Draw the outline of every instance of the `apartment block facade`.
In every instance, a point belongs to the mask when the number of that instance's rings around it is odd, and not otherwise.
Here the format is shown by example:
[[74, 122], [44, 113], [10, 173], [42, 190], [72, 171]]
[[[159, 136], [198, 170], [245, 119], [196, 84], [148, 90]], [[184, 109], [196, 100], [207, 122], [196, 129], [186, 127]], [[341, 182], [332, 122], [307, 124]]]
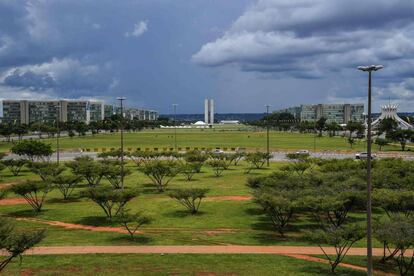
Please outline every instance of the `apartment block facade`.
[[280, 110], [277, 112], [287, 112], [292, 114], [296, 119], [300, 119], [300, 121], [309, 121], [313, 122], [322, 118], [326, 118], [328, 123], [333, 122], [340, 124], [345, 124], [352, 121], [364, 122], [364, 104], [360, 104], [324, 104], [302, 105], [296, 107], [292, 107], [285, 109]]
[[104, 117], [104, 106], [103, 102], [99, 101], [71, 100], [49, 100], [45, 101], [29, 100], [3, 100], [3, 121], [9, 123], [32, 124], [30, 123], [39, 122], [53, 123], [58, 120], [62, 122], [82, 122], [89, 123], [95, 121], [102, 120]]

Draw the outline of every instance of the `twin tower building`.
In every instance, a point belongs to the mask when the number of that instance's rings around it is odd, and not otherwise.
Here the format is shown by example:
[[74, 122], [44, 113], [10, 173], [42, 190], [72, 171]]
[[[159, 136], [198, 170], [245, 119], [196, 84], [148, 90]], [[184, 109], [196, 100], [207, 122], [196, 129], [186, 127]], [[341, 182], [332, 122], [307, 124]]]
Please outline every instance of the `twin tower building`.
[[204, 105], [205, 107], [204, 116], [204, 120], [205, 124], [211, 125], [214, 124], [214, 100], [212, 99], [205, 99]]

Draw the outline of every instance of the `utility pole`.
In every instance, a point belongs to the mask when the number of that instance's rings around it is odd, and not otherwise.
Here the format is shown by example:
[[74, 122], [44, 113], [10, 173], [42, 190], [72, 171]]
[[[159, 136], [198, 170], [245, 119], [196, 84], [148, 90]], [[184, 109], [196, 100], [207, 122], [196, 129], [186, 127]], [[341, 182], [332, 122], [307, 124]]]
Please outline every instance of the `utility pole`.
[[121, 140], [121, 189], [124, 190], [124, 120], [123, 105], [123, 101], [127, 99], [124, 97], [118, 97], [117, 100], [120, 101], [120, 109], [121, 115], [120, 122]]
[[56, 142], [57, 147], [56, 154], [56, 159], [58, 165], [60, 161], [60, 145], [59, 141], [60, 135], [60, 125], [61, 109], [61, 105], [60, 103], [56, 106], [57, 110], [56, 127], [57, 127]]
[[384, 67], [381, 65], [372, 65], [370, 66], [359, 66], [357, 70], [368, 72], [368, 107], [367, 130], [367, 275], [371, 276], [373, 271], [372, 252], [372, 184], [371, 165], [372, 137], [371, 129], [372, 121], [372, 111], [371, 96], [372, 98], [371, 80], [373, 71], [378, 71]]
[[267, 140], [267, 167], [271, 166], [270, 165], [270, 151], [269, 128], [270, 128], [269, 121], [269, 109], [270, 105], [265, 105], [266, 109], [266, 124]]
[[176, 118], [176, 109], [178, 105], [179, 104], [173, 104], [174, 116], [174, 148], [176, 152], [177, 150], [177, 133]]

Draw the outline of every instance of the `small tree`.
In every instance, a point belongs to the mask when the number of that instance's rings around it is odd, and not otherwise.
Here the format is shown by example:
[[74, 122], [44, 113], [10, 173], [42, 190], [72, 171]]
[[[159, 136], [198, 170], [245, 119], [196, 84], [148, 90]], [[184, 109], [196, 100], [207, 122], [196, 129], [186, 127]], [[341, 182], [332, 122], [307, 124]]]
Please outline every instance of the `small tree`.
[[0, 272], [16, 257], [21, 257], [24, 252], [40, 242], [44, 238], [45, 234], [44, 230], [33, 231], [27, 232], [17, 231], [14, 223], [10, 219], [0, 217], [0, 248], [3, 252], [2, 257], [0, 260]]
[[150, 178], [156, 186], [159, 192], [163, 192], [168, 184], [180, 171], [179, 163], [175, 161], [166, 161], [156, 160], [154, 161], [146, 162], [142, 167], [142, 172]]
[[107, 163], [102, 166], [104, 166], [102, 170], [104, 176], [110, 183], [113, 187], [115, 189], [121, 189], [121, 185], [122, 177], [124, 177], [124, 178], [132, 173], [130, 169], [124, 168], [122, 171], [122, 169], [118, 162], [116, 163], [112, 163], [104, 162]]
[[253, 194], [257, 203], [259, 203], [265, 212], [271, 220], [273, 225], [282, 236], [284, 235], [284, 231], [286, 227], [291, 219], [295, 211], [299, 206], [294, 191], [290, 192], [286, 191], [281, 191], [277, 194], [273, 191], [264, 189], [260, 189]]
[[23, 140], [16, 144], [11, 148], [12, 153], [16, 154], [20, 156], [24, 156], [26, 158], [31, 161], [48, 161], [50, 158], [53, 152], [52, 148], [50, 144], [46, 144], [42, 142], [34, 140]]
[[82, 179], [78, 176], [74, 175], [61, 175], [53, 177], [47, 179], [51, 182], [50, 183], [57, 187], [60, 192], [62, 193], [64, 201], [65, 200], [67, 200], [70, 196], [77, 185], [80, 181]]
[[[398, 217], [398, 216], [378, 224], [375, 233], [377, 238], [384, 242], [384, 258], [385, 256], [385, 248], [388, 248], [389, 258], [393, 258], [397, 264], [399, 269], [400, 275], [412, 275], [409, 274], [413, 267], [414, 263], [414, 256], [413, 249], [411, 253], [408, 251], [414, 247], [414, 223], [412, 218], [407, 218], [402, 216]], [[394, 248], [393, 250], [389, 248]]]
[[181, 165], [180, 172], [186, 177], [187, 181], [191, 181], [195, 173], [197, 173], [198, 169], [199, 169], [199, 165], [195, 163], [185, 163]]
[[108, 219], [110, 220], [120, 212], [121, 212], [127, 203], [138, 195], [137, 191], [128, 189], [122, 190], [115, 190], [111, 188], [107, 187], [98, 187], [94, 188], [89, 188], [88, 190], [84, 191], [83, 195], [90, 199], [100, 206], [105, 213]]
[[186, 162], [187, 163], [192, 163], [196, 170], [196, 173], [200, 173], [203, 165], [207, 160], [208, 159], [208, 155], [199, 151], [192, 151], [185, 153], [184, 158], [184, 159]]
[[104, 175], [104, 173], [101, 165], [92, 158], [88, 156], [83, 156], [81, 157], [76, 157], [75, 160], [67, 163], [65, 165], [70, 168], [73, 174], [84, 178], [88, 183], [90, 187], [94, 187], [98, 185]]
[[49, 179], [47, 178], [52, 178], [57, 176], [61, 174], [61, 173], [65, 171], [65, 167], [61, 165], [56, 163], [44, 162], [29, 162], [28, 165], [29, 169], [34, 173], [38, 175], [43, 181], [47, 181]]
[[385, 146], [389, 144], [390, 142], [389, 140], [380, 138], [378, 138], [375, 140], [375, 144], [378, 145], [379, 149], [379, 151], [381, 151], [383, 146]]
[[14, 176], [18, 176], [20, 174], [21, 170], [23, 167], [27, 162], [26, 160], [22, 159], [6, 159], [8, 160], [3, 160], [2, 163], [11, 171]]
[[386, 137], [391, 140], [400, 143], [402, 151], [404, 151], [406, 146], [407, 141], [413, 139], [414, 135], [414, 131], [410, 130], [397, 129], [399, 130], [392, 131], [387, 133]]
[[202, 200], [205, 196], [208, 191], [208, 189], [195, 188], [188, 188], [184, 189], [179, 189], [171, 191], [169, 194], [170, 197], [176, 200], [184, 206], [189, 210], [191, 214], [195, 214], [197, 213]]
[[27, 182], [12, 185], [10, 188], [11, 191], [16, 194], [22, 196], [33, 209], [37, 213], [41, 212], [43, 205], [45, 199], [47, 194], [51, 189], [50, 185], [45, 182], [25, 181]]
[[212, 168], [215, 175], [217, 177], [221, 176], [223, 172], [226, 168], [226, 162], [222, 160], [210, 160], [209, 162], [208, 160], [208, 165]]
[[322, 133], [326, 126], [326, 123], [327, 119], [323, 117], [322, 117], [316, 121], [315, 126], [316, 128], [319, 132], [318, 136], [319, 135], [321, 138], [322, 134]]
[[119, 224], [127, 230], [132, 240], [134, 240], [134, 235], [139, 228], [143, 225], [148, 224], [152, 221], [149, 217], [141, 215], [140, 213], [131, 214], [129, 213], [125, 210], [121, 210], [115, 219]]
[[355, 138], [349, 137], [347, 140], [347, 141], [349, 144], [352, 149], [353, 147], [353, 146], [355, 143], [356, 142]]
[[[312, 241], [318, 244], [329, 263], [331, 267], [331, 272], [334, 273], [336, 268], [343, 260], [351, 247], [358, 241], [362, 239], [365, 235], [363, 228], [357, 225], [353, 224], [342, 227], [334, 228], [329, 228], [325, 230], [320, 230], [309, 232], [307, 233], [307, 237]], [[325, 251], [323, 244], [328, 244], [334, 247], [336, 254], [332, 256]]]
[[264, 165], [268, 159], [270, 159], [271, 156], [266, 153], [258, 152], [254, 153], [250, 153], [246, 155], [245, 160], [248, 164], [248, 167], [247, 167], [245, 172], [248, 173], [252, 170], [255, 169], [261, 169]]
[[231, 162], [235, 165], [233, 166], [237, 166], [242, 159], [246, 154], [243, 152], [237, 152], [230, 155]]

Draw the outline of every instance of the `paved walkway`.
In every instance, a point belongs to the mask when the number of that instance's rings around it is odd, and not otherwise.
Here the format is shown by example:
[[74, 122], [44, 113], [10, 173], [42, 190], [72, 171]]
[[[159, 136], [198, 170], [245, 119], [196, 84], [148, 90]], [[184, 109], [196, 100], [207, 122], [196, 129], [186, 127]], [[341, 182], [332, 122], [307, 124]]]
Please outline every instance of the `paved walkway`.
[[[280, 254], [284, 255], [289, 254], [316, 255], [323, 254], [320, 248], [315, 246], [255, 246], [233, 245], [206, 245], [183, 245], [161, 246], [153, 245], [155, 246], [58, 246], [38, 247], [28, 250], [26, 254], [31, 255], [41, 255], [50, 254], [54, 255], [65, 254], [147, 254]], [[348, 255], [357, 256], [366, 256], [366, 248], [351, 248], [348, 253]], [[373, 256], [382, 256], [382, 248], [373, 248]], [[335, 254], [335, 249], [332, 247], [327, 247], [323, 249], [329, 254]]]

